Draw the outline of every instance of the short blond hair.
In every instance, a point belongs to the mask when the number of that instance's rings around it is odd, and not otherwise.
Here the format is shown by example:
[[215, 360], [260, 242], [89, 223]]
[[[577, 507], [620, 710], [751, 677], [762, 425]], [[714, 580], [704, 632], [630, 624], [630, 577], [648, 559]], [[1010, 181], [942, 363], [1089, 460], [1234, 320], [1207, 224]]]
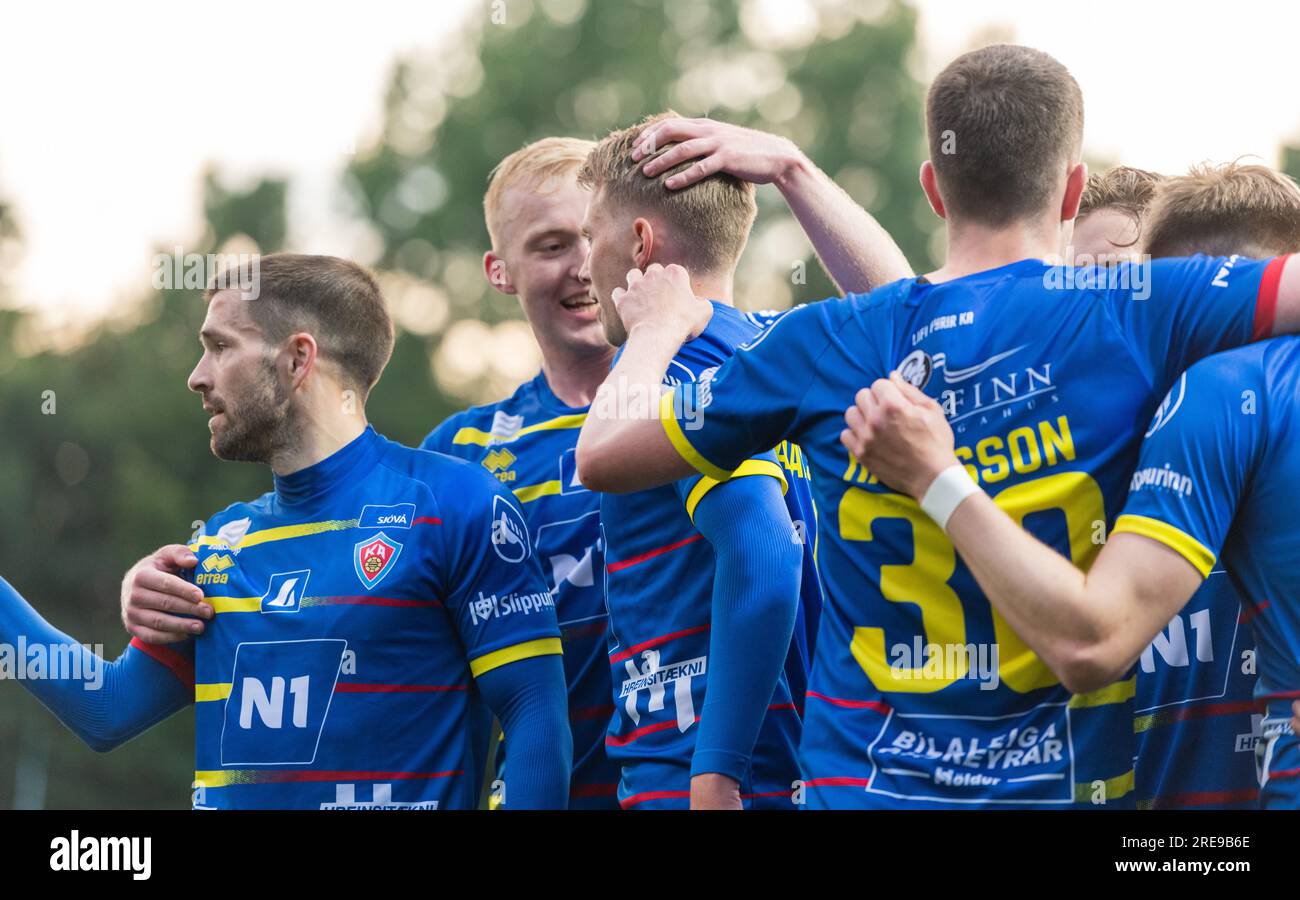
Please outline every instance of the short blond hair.
[[644, 163], [674, 146], [675, 141], [656, 147], [654, 153], [639, 161], [632, 161], [632, 150], [645, 127], [679, 115], [672, 110], [647, 118], [631, 127], [611, 133], [597, 144], [578, 173], [578, 183], [620, 204], [639, 211], [652, 210], [658, 213], [683, 236], [683, 264], [707, 272], [732, 271], [744, 248], [757, 213], [754, 185], [723, 173], [714, 174], [682, 189], [670, 190], [663, 185], [667, 178], [690, 167], [696, 160], [685, 161], [649, 179], [641, 172]]
[[1144, 252], [1154, 257], [1236, 254], [1261, 257], [1300, 251], [1300, 188], [1293, 179], [1266, 166], [1233, 162], [1217, 166], [1206, 164], [1193, 167], [1187, 175], [1168, 178], [1159, 184], [1147, 218]]
[[500, 251], [500, 232], [508, 217], [504, 208], [504, 194], [510, 187], [531, 188], [536, 192], [544, 194], [557, 190], [559, 180], [578, 169], [596, 145], [594, 141], [565, 137], [547, 137], [529, 144], [503, 158], [490, 173], [488, 187], [483, 200], [485, 221], [494, 250]]

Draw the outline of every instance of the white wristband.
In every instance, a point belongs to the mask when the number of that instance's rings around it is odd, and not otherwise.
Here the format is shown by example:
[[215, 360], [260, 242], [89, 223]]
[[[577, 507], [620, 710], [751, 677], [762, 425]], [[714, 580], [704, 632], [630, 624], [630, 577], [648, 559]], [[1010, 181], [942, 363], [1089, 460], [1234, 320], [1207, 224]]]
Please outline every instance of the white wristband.
[[933, 481], [920, 501], [921, 509], [945, 531], [949, 519], [960, 503], [970, 495], [980, 490], [963, 465], [954, 464], [941, 472]]

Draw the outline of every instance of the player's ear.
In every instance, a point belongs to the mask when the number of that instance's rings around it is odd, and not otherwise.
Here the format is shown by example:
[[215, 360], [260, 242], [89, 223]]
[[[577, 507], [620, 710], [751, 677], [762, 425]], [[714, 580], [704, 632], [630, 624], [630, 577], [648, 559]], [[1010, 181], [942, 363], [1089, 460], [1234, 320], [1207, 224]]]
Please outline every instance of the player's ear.
[[1088, 177], [1087, 163], [1080, 162], [1071, 169], [1067, 177], [1066, 186], [1062, 204], [1061, 215], [1062, 221], [1069, 222], [1076, 218], [1084, 189], [1085, 189]]
[[652, 225], [647, 219], [637, 218], [633, 224], [634, 241], [632, 254], [636, 267], [643, 270], [652, 263], [655, 247], [655, 233]]
[[305, 331], [290, 335], [286, 343], [286, 351], [281, 357], [284, 362], [286, 373], [294, 389], [300, 386], [314, 368], [318, 355], [318, 346], [313, 336]]
[[943, 201], [938, 189], [936, 176], [931, 162], [927, 160], [922, 163], [919, 173], [919, 182], [934, 213], [942, 219], [946, 219], [946, 213]]
[[483, 264], [485, 276], [494, 289], [504, 294], [514, 295], [518, 292], [513, 284], [506, 261], [490, 249], [483, 255]]

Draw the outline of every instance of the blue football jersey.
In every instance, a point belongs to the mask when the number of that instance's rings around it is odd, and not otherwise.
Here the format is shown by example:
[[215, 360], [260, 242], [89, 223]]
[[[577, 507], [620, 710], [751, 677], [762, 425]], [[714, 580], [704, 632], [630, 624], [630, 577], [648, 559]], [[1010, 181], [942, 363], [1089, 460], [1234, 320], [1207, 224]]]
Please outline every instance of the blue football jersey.
[[[776, 457], [785, 470], [787, 479], [793, 483], [797, 480], [803, 482], [785, 495], [791, 516], [805, 541], [812, 546], [813, 553], [804, 555], [804, 565], [802, 573], [801, 602], [798, 609], [790, 653], [785, 669], [791, 693], [802, 716], [823, 602], [820, 579], [816, 567], [817, 533], [817, 513], [811, 492], [811, 467], [805, 463], [801, 448], [788, 441], [782, 441], [775, 448]], [[754, 310], [744, 314], [746, 319], [761, 330], [769, 328], [792, 310]]]
[[1300, 338], [1275, 339], [1214, 356], [1191, 367], [1173, 387], [1151, 421], [1125, 508], [1114, 530], [1145, 535], [1174, 549], [1206, 576], [1218, 559], [1238, 587], [1256, 640], [1258, 676], [1255, 693], [1265, 711], [1257, 750], [1261, 769], [1261, 802], [1265, 807], [1300, 808], [1300, 754], [1290, 724], [1292, 700], [1300, 696], [1300, 546], [1289, 524], [1300, 497]]
[[1146, 420], [1181, 370], [1199, 358], [1270, 333], [1272, 308], [1265, 262], [1199, 257], [1101, 269], [1056, 266], [1030, 259], [938, 284], [915, 278], [792, 311], [722, 365], [705, 390], [687, 384], [664, 399], [664, 428], [677, 451], [702, 473], [723, 480], [752, 453], [786, 439], [798, 442], [812, 467], [814, 497], [821, 519], [819, 566], [826, 598], [808, 695], [801, 757], [808, 807], [1132, 806], [1134, 676], [1088, 695], [1072, 695], [996, 613], [940, 528], [912, 500], [889, 489], [848, 455], [840, 442], [844, 413], [858, 389], [896, 369], [940, 403], [956, 434], [957, 454], [979, 485], [1031, 532], [1084, 567], [1094, 558], [1125, 495]]
[[238, 503], [210, 518], [191, 547], [199, 558], [193, 576], [216, 613], [203, 634], [176, 648], [135, 644], [169, 666], [178, 677], [194, 679], [196, 757], [194, 805], [209, 808], [473, 808], [478, 800], [479, 749], [470, 741], [472, 711], [479, 700], [473, 678], [516, 660], [562, 652], [553, 601], [534, 555], [526, 525], [512, 497], [474, 464], [398, 445], [370, 429], [324, 461], [275, 481], [275, 490], [250, 503]]
[[618, 766], [605, 754], [605, 734], [614, 711], [606, 649], [607, 616], [603, 577], [604, 555], [600, 540], [598, 496], [584, 488], [577, 478], [574, 449], [588, 409], [565, 406], [552, 391], [540, 372], [503, 401], [466, 410], [445, 420], [420, 446], [466, 459], [495, 476], [515, 496], [525, 516], [537, 556], [553, 593], [563, 641], [574, 755], [570, 808], [617, 808]]
[[[601, 494], [601, 519], [606, 545], [607, 592], [610, 614], [609, 654], [616, 710], [606, 741], [609, 754], [623, 766], [618, 799], [625, 808], [683, 808], [687, 805], [698, 718], [706, 694], [715, 554], [691, 520], [697, 504], [717, 482], [708, 477], [696, 477], [636, 494]], [[784, 672], [772, 699], [753, 752], [750, 777], [741, 786], [742, 797], [750, 807], [792, 809], [792, 788], [798, 776], [797, 751], [801, 714]], [[672, 362], [665, 380], [671, 385], [704, 383], [737, 346], [760, 331], [733, 307], [714, 302], [714, 313], [705, 331], [683, 347]], [[782, 482], [792, 520], [811, 508], [807, 477], [786, 477], [786, 467], [805, 467], [801, 451], [784, 448], [785, 467], [776, 459], [775, 442], [738, 466], [737, 476], [775, 477]], [[807, 578], [814, 544], [797, 525], [793, 539], [803, 540]], [[802, 583], [801, 594], [821, 599], [816, 576]]]
[[1137, 673], [1135, 789], [1138, 808], [1250, 809], [1258, 805], [1258, 786], [1255, 757], [1262, 717], [1253, 698], [1256, 668], [1253, 638], [1236, 591], [1223, 569], [1215, 569], [1185, 607], [1141, 654]]

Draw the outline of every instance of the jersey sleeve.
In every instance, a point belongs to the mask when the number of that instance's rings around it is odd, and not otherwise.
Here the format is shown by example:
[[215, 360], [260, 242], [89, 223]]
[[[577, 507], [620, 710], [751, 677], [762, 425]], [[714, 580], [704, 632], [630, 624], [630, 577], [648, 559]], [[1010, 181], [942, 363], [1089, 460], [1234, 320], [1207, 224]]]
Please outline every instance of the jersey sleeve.
[[1271, 336], [1280, 277], [1287, 256], [1262, 261], [1241, 257], [1197, 257], [1173, 258], [1117, 266], [1116, 282], [1122, 289], [1110, 290], [1106, 296], [1119, 327], [1152, 385], [1162, 389], [1170, 385], [1179, 374], [1206, 356]]
[[443, 533], [448, 555], [444, 585], [445, 603], [461, 637], [474, 677], [520, 659], [562, 653], [553, 596], [546, 584], [525, 520], [514, 501], [490, 476], [469, 470], [464, 475], [455, 509], [443, 509]]
[[1265, 398], [1260, 370], [1234, 359], [1238, 354], [1225, 354], [1205, 360], [1180, 376], [1160, 406], [1146, 434], [1137, 468], [1132, 477], [1126, 504], [1113, 532], [1141, 534], [1177, 551], [1207, 578], [1223, 545], [1237, 509], [1260, 458], [1264, 446]]
[[696, 470], [715, 481], [726, 481], [745, 461], [774, 448], [782, 439], [795, 437], [800, 425], [800, 408], [816, 377], [816, 361], [830, 343], [821, 308], [828, 306], [830, 301], [790, 312], [746, 344], [716, 370], [711, 378], [679, 385], [661, 398], [661, 422], [673, 446]]
[[787, 491], [788, 485], [784, 472], [773, 451], [768, 451], [745, 460], [732, 472], [729, 479], [720, 480], [709, 476], [697, 474], [680, 480], [673, 485], [688, 515], [694, 521], [696, 509], [704, 498], [715, 488], [726, 481], [744, 477], [763, 476], [775, 478], [780, 484], [782, 495]]

